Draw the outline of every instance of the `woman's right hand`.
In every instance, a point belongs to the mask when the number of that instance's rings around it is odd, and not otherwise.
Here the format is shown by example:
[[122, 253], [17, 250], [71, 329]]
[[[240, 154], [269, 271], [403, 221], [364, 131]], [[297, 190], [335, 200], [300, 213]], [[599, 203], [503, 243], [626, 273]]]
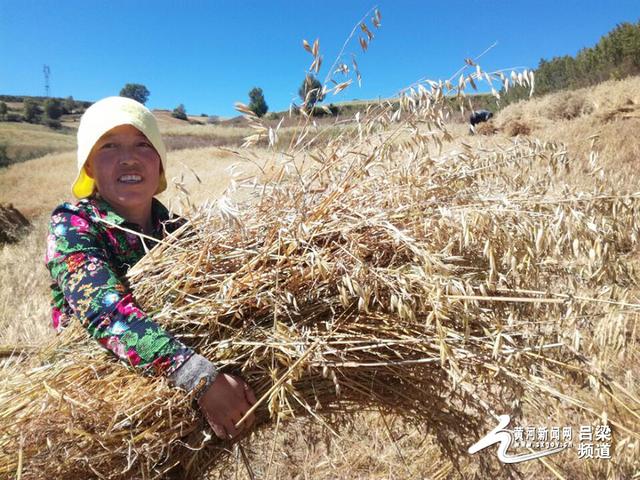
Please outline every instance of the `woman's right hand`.
[[219, 373], [207, 390], [198, 400], [198, 404], [209, 424], [218, 438], [226, 440], [233, 440], [243, 433], [248, 431], [254, 422], [255, 418], [253, 413], [246, 418], [236, 429], [236, 424], [240, 420], [256, 401], [255, 396], [250, 386], [239, 377], [223, 373]]

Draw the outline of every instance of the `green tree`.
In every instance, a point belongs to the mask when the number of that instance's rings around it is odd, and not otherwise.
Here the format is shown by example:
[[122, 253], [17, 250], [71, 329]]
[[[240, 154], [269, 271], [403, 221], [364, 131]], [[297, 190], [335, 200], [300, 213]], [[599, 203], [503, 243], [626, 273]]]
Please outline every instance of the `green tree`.
[[298, 93], [303, 102], [303, 107], [308, 111], [312, 110], [316, 103], [323, 101], [324, 95], [322, 92], [322, 84], [316, 77], [310, 74], [307, 74], [300, 87]]
[[120, 96], [130, 98], [135, 100], [142, 104], [145, 104], [149, 97], [150, 93], [146, 86], [139, 84], [132, 83], [128, 83], [120, 90]]
[[40, 112], [37, 104], [34, 100], [28, 99], [24, 101], [23, 108], [23, 114], [26, 121], [32, 123], [36, 121]]
[[6, 103], [4, 102], [0, 102], [0, 118], [4, 119], [8, 111], [8, 108]]
[[634, 23], [626, 22], [618, 25], [612, 30], [601, 38], [595, 46], [581, 49], [575, 57], [569, 56], [556, 57], [549, 60], [541, 59], [538, 67], [535, 71], [536, 85], [535, 94], [540, 95], [560, 90], [580, 88], [596, 84], [611, 79], [618, 79], [640, 73], [640, 22]]
[[253, 111], [258, 117], [262, 117], [264, 115], [268, 112], [268, 106], [265, 100], [262, 88], [254, 87], [249, 93], [249, 97], [250, 101], [249, 105], [249, 109]]
[[60, 118], [64, 112], [63, 106], [61, 102], [57, 99], [50, 98], [44, 101], [44, 111], [47, 117], [50, 119], [56, 120]]
[[180, 104], [173, 110], [172, 115], [175, 118], [182, 120], [188, 120], [187, 113], [186, 115], [186, 110], [183, 104]]

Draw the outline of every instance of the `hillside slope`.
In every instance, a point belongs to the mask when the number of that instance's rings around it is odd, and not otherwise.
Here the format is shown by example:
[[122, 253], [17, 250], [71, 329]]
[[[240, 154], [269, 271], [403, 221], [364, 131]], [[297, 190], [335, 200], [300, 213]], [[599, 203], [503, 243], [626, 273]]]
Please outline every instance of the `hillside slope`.
[[516, 124], [529, 131], [529, 136], [551, 141], [558, 141], [564, 143], [575, 158], [584, 161], [588, 160], [591, 149], [591, 139], [596, 138], [595, 149], [603, 160], [612, 168], [610, 172], [611, 180], [617, 184], [628, 184], [630, 174], [635, 176], [640, 155], [640, 143], [638, 139], [640, 128], [640, 76], [618, 81], [608, 81], [596, 86], [572, 91], [564, 91], [510, 105], [498, 113], [494, 123], [502, 133], [509, 132]]
[[[637, 135], [640, 130], [640, 77], [633, 77], [625, 80], [606, 82], [595, 87], [566, 92], [561, 92], [511, 105], [500, 111], [491, 123], [498, 131], [490, 136], [480, 135], [473, 137], [466, 135], [467, 125], [455, 124], [451, 126], [459, 143], [460, 139], [482, 148], [498, 143], [505, 145], [511, 142], [510, 130], [516, 125], [525, 126], [529, 137], [564, 143], [577, 168], [588, 169], [593, 136], [598, 135], [596, 147], [602, 167], [607, 167], [608, 182], [619, 187], [633, 189], [637, 160], [640, 156], [640, 142]], [[0, 141], [11, 138], [33, 148], [51, 148], [64, 153], [55, 153], [0, 169], [0, 202], [12, 203], [29, 217], [43, 213], [68, 196], [68, 186], [75, 175], [75, 139], [73, 133], [58, 133], [39, 125], [0, 123]], [[229, 174], [220, 176], [219, 172], [234, 162], [233, 155], [215, 147], [183, 149], [170, 153], [169, 179], [183, 175], [187, 178], [193, 178], [188, 168], [195, 170], [205, 181], [189, 185], [190, 192], [198, 199], [212, 198], [223, 189], [217, 182], [229, 180]], [[235, 145], [251, 130], [244, 126], [194, 125], [172, 118], [167, 111], [158, 113], [161, 129], [170, 142], [183, 141], [186, 146], [198, 147], [200, 137], [205, 144], [209, 138], [226, 139]], [[447, 148], [457, 147], [453, 144]]]

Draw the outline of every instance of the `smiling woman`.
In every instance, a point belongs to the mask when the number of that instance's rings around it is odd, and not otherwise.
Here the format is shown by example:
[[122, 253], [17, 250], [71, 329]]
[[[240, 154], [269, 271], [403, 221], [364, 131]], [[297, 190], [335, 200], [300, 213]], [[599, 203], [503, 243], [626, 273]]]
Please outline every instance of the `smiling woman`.
[[86, 176], [93, 178], [101, 197], [111, 205], [114, 210], [130, 222], [141, 226], [144, 233], [150, 235], [152, 231], [150, 201], [159, 188], [159, 181], [162, 171], [160, 156], [146, 136], [132, 125], [122, 125], [114, 128], [100, 138], [94, 147], [85, 166]]
[[167, 377], [171, 384], [192, 394], [216, 435], [222, 438], [235, 438], [252, 425], [252, 416], [240, 428], [234, 426], [255, 401], [252, 389], [238, 377], [218, 372], [213, 364], [167, 332], [139, 307], [129, 290], [125, 275], [163, 235], [177, 229], [184, 221], [170, 217], [168, 211], [154, 196], [165, 189], [166, 150], [153, 114], [141, 104], [127, 98], [109, 97], [94, 104], [83, 115], [78, 131], [78, 174], [71, 190], [79, 200], [76, 204], [65, 203], [55, 208], [50, 221], [46, 262], [52, 278], [52, 325], [58, 330], [64, 329], [74, 319], [80, 322], [100, 344], [124, 362], [142, 373]]

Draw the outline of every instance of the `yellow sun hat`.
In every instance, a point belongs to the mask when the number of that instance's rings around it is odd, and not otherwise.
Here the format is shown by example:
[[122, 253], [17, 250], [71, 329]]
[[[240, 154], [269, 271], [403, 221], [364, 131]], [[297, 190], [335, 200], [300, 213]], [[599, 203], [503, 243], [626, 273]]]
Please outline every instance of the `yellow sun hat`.
[[106, 133], [116, 127], [123, 125], [131, 125], [143, 133], [156, 150], [159, 155], [162, 167], [158, 188], [155, 194], [161, 193], [167, 186], [165, 174], [166, 168], [166, 149], [160, 133], [156, 119], [150, 110], [140, 103], [130, 98], [112, 96], [102, 99], [92, 105], [86, 110], [81, 119], [77, 134], [77, 142], [78, 146], [77, 155], [78, 174], [72, 188], [73, 195], [79, 199], [87, 197], [93, 194], [95, 187], [94, 179], [88, 176], [85, 170], [85, 164], [96, 142]]

